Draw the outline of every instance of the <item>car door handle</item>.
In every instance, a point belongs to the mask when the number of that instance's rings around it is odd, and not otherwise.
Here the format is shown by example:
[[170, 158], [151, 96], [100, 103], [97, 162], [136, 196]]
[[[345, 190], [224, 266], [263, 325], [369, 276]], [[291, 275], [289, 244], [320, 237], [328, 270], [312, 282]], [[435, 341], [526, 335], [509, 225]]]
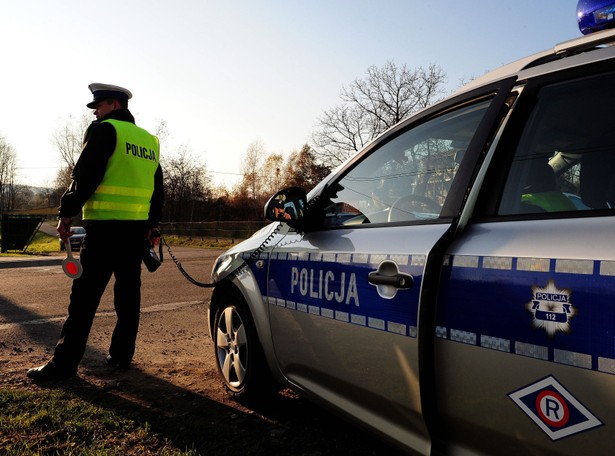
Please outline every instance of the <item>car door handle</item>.
[[376, 287], [379, 296], [385, 299], [393, 299], [396, 295], [398, 290], [411, 288], [414, 284], [414, 280], [412, 276], [408, 274], [400, 272], [396, 263], [390, 260], [386, 260], [380, 263], [376, 271], [372, 271], [368, 273], [368, 282]]
[[383, 274], [378, 271], [373, 271], [368, 274], [368, 283], [375, 285], [386, 285], [401, 289], [408, 289], [412, 287], [414, 282], [413, 277], [408, 274], [402, 273], [398, 273], [393, 275], [389, 275]]

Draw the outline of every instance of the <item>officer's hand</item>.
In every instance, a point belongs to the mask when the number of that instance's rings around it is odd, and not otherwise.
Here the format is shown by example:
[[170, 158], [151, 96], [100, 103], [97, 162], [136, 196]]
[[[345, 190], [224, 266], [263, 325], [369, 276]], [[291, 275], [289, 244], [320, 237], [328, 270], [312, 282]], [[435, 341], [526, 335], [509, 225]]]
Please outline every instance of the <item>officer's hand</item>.
[[57, 227], [57, 231], [61, 239], [65, 242], [69, 241], [67, 240], [75, 233], [71, 229], [72, 219], [68, 217], [62, 217], [59, 221]]
[[152, 228], [147, 231], [146, 235], [148, 240], [150, 244], [154, 247], [158, 245], [160, 241], [160, 236], [161, 236], [160, 232], [158, 228]]

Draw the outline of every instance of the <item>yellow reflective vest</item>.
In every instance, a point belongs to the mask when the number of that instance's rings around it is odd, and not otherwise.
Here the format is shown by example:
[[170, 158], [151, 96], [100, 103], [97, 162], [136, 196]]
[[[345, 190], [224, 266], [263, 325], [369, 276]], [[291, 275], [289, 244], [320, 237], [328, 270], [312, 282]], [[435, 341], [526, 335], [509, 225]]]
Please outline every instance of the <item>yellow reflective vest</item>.
[[523, 202], [540, 208], [547, 212], [572, 211], [576, 210], [574, 203], [559, 191], [550, 191], [544, 192], [531, 193], [522, 195], [521, 200]]
[[147, 220], [149, 216], [150, 203], [154, 188], [154, 176], [159, 163], [159, 143], [157, 138], [141, 128], [129, 122], [109, 119], [104, 121], [113, 125], [117, 135], [116, 147], [108, 161], [104, 177], [101, 183], [83, 207], [83, 220]]

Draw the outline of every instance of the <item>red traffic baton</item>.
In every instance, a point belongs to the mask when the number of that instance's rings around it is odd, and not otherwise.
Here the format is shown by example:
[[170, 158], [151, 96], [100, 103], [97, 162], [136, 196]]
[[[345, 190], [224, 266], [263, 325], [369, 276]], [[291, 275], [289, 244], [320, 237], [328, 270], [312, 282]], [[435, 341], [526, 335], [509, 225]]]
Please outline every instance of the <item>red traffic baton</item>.
[[72, 256], [71, 244], [69, 238], [65, 242], [67, 253], [67, 258], [63, 259], [62, 266], [64, 272], [69, 278], [73, 279], [77, 279], [82, 275], [83, 269], [81, 264], [79, 260]]

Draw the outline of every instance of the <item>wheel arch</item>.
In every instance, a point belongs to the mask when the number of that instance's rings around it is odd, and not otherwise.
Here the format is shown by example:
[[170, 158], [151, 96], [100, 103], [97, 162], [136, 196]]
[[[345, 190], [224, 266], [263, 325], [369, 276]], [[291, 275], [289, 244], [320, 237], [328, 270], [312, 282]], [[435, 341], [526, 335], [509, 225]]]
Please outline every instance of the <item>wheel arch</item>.
[[212, 296], [209, 311], [209, 319], [208, 323], [210, 336], [214, 339], [215, 317], [218, 310], [223, 303], [224, 296], [230, 293], [235, 294], [243, 300], [243, 304], [247, 307], [253, 322], [260, 347], [263, 354], [269, 370], [277, 382], [281, 384], [286, 384], [288, 383], [279, 368], [275, 354], [272, 337], [269, 324], [269, 313], [266, 298], [262, 296], [256, 283], [253, 280], [250, 287], [246, 287], [244, 281], [240, 282], [242, 286], [238, 286], [235, 281], [225, 280], [215, 287]]

